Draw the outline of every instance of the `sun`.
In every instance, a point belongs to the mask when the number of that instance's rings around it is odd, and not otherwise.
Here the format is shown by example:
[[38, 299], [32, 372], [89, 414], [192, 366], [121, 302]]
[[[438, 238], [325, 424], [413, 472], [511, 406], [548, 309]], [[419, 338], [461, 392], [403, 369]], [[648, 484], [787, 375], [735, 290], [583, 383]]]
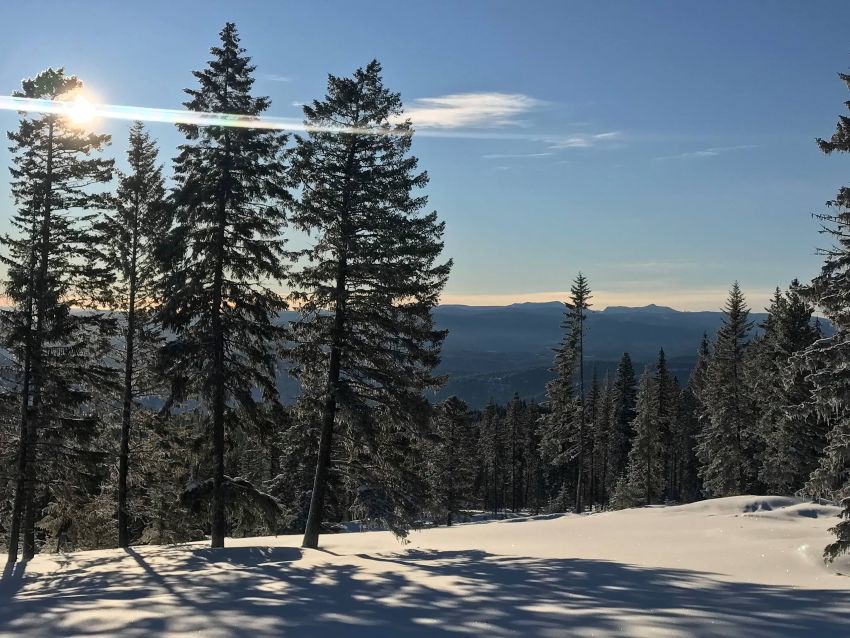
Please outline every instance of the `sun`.
[[96, 114], [96, 108], [85, 96], [77, 93], [72, 100], [67, 101], [67, 106], [65, 110], [65, 114], [72, 123], [79, 125], [84, 125], [93, 120]]

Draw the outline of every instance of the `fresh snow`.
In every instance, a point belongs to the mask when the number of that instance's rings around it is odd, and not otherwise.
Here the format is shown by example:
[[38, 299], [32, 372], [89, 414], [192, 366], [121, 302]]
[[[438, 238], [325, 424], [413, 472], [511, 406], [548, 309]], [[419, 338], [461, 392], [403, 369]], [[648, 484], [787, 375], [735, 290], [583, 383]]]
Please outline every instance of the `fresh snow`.
[[651, 507], [595, 514], [514, 518], [412, 532], [409, 545], [401, 545], [387, 532], [364, 532], [322, 536], [322, 550], [300, 550], [300, 536], [228, 539], [226, 550], [213, 550], [196, 544], [41, 555], [0, 580], [0, 636], [302, 636], [306, 637], [483, 636], [740, 636], [750, 638], [783, 636], [850, 637], [850, 576], [850, 560], [844, 558], [827, 567], [821, 560], [822, 549], [831, 539], [826, 529], [836, 523], [838, 508], [793, 498], [740, 496], [674, 507]]

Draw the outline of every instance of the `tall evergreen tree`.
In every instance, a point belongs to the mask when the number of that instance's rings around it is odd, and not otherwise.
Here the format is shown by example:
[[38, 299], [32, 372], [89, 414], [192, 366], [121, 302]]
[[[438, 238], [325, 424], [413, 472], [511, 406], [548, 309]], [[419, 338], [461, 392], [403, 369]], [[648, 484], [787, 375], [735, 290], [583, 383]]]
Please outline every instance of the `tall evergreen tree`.
[[118, 546], [127, 547], [129, 543], [128, 481], [131, 432], [134, 405], [143, 395], [152, 391], [151, 376], [155, 353], [161, 342], [159, 332], [151, 321], [152, 302], [157, 298], [156, 286], [160, 278], [158, 255], [158, 244], [170, 229], [171, 221], [165, 198], [165, 188], [156, 145], [139, 121], [130, 128], [128, 156], [129, 172], [120, 176], [112, 213], [106, 216], [100, 230], [108, 265], [117, 275], [112, 306], [122, 315], [124, 331], [122, 406], [117, 499]]
[[590, 429], [587, 425], [587, 415], [584, 392], [584, 350], [585, 324], [591, 296], [587, 280], [580, 272], [572, 285], [570, 301], [566, 302], [565, 318], [562, 324], [564, 335], [556, 351], [554, 369], [556, 378], [547, 384], [547, 394], [551, 409], [545, 420], [545, 427], [541, 439], [551, 464], [562, 465], [574, 464], [575, 470], [574, 495], [573, 503], [576, 512], [581, 512], [583, 508], [585, 457]]
[[755, 482], [756, 463], [752, 456], [756, 440], [753, 424], [754, 414], [744, 372], [744, 358], [752, 323], [749, 319], [749, 310], [739, 285], [735, 281], [723, 311], [723, 323], [716, 336], [713, 356], [707, 368], [707, 381], [701, 397], [704, 409], [697, 449], [701, 467], [700, 475], [707, 492], [718, 497], [746, 493]]
[[316, 548], [322, 521], [336, 420], [354, 422], [380, 405], [401, 428], [420, 428], [428, 408], [422, 392], [440, 383], [431, 373], [437, 362], [444, 333], [434, 329], [431, 312], [450, 272], [451, 262], [439, 263], [444, 226], [434, 213], [421, 214], [428, 200], [414, 192], [427, 184], [427, 173], [417, 171], [418, 160], [409, 153], [412, 141], [410, 122], [396, 123], [403, 112], [400, 97], [383, 86], [380, 64], [375, 60], [349, 78], [329, 76], [327, 97], [303, 108], [310, 135], [298, 139], [293, 174], [304, 191], [292, 218], [297, 227], [315, 236], [314, 244], [300, 253], [306, 264], [292, 275], [292, 297], [304, 318], [294, 327], [296, 344], [290, 353], [297, 362], [296, 375], [312, 370], [323, 370], [326, 380], [316, 472], [303, 546]]
[[[104, 198], [88, 187], [110, 181], [113, 161], [99, 157], [110, 136], [87, 132], [58, 113], [23, 115], [17, 130], [9, 133], [12, 157], [11, 188], [17, 211], [11, 222], [16, 234], [3, 236], [3, 262], [7, 268], [5, 291], [14, 308], [2, 311], [4, 345], [12, 356], [8, 384], [19, 398], [20, 414], [15, 489], [8, 544], [8, 563], [16, 562], [22, 530], [24, 559], [33, 557], [35, 550], [35, 526], [45, 505], [55, 498], [73, 498], [84, 486], [81, 474], [95, 475], [86, 449], [97, 434], [99, 416], [91, 411], [93, 392], [109, 382], [109, 371], [103, 361], [110, 327], [101, 314], [72, 312], [71, 308], [97, 305], [108, 278], [96, 265], [97, 252], [92, 230], [94, 211], [104, 204]], [[31, 99], [69, 100], [82, 88], [81, 81], [60, 69], [43, 71], [35, 78], [22, 81], [22, 89], [14, 95]]]
[[619, 480], [612, 499], [615, 506], [622, 507], [640, 504], [652, 504], [660, 498], [664, 485], [664, 468], [662, 448], [662, 431], [659, 419], [657, 378], [648, 367], [641, 378], [637, 396], [636, 415], [633, 423], [634, 437], [626, 472]]
[[[812, 387], [811, 409], [828, 424], [829, 431], [824, 453], [806, 488], [810, 494], [841, 499], [843, 507], [842, 521], [831, 530], [837, 539], [825, 548], [824, 557], [829, 561], [850, 550], [850, 406], [846, 403], [850, 392], [850, 343], [850, 187], [842, 186], [833, 200], [826, 202], [831, 211], [818, 216], [825, 232], [832, 240], [832, 246], [821, 251], [824, 261], [821, 271], [802, 292], [809, 301], [817, 306], [831, 322], [834, 329], [833, 336], [815, 341], [794, 360]], [[820, 148], [825, 154], [850, 152], [850, 116], [841, 115], [831, 139], [817, 139]], [[839, 73], [839, 77], [850, 89], [850, 74]]]
[[792, 282], [791, 287], [784, 295], [777, 289], [768, 309], [768, 315], [762, 326], [762, 333], [754, 340], [749, 352], [747, 369], [748, 383], [758, 410], [757, 432], [764, 445], [758, 476], [770, 492], [786, 494], [795, 492], [800, 489], [816, 466], [825, 444], [825, 425], [814, 410], [810, 409], [811, 388], [804, 375], [790, 363], [792, 358], [820, 338], [819, 330], [812, 322], [813, 307], [799, 294], [797, 282]]
[[[225, 476], [225, 438], [228, 427], [255, 422], [259, 402], [276, 400], [276, 351], [285, 333], [276, 320], [287, 304], [273, 287], [286, 277], [286, 263], [282, 235], [288, 197], [283, 159], [284, 135], [259, 128], [179, 124], [178, 128], [187, 139], [174, 163], [175, 226], [169, 237], [171, 275], [165, 283], [164, 302], [157, 315], [161, 324], [175, 335], [162, 350], [163, 374], [172, 381], [172, 400], [193, 399], [192, 407], [203, 414], [212, 434], [212, 473], [211, 546], [223, 547], [226, 530], [225, 492], [238, 487]], [[252, 118], [269, 109], [269, 98], [252, 96], [254, 67], [240, 44], [235, 25], [229, 22], [220, 33], [221, 44], [211, 49], [212, 58], [204, 70], [194, 72], [200, 88], [184, 90], [191, 98], [183, 104], [191, 111], [228, 113]]]

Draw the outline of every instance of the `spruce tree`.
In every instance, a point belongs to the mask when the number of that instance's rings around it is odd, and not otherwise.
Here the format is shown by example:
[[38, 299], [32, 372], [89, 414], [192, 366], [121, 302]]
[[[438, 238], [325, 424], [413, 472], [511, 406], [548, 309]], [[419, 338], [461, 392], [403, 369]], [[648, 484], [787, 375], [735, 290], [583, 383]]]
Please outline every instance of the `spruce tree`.
[[[283, 159], [284, 135], [259, 128], [179, 124], [178, 128], [187, 138], [174, 162], [175, 224], [167, 240], [173, 251], [166, 256], [171, 271], [164, 283], [164, 302], [158, 312], [159, 323], [174, 335], [162, 348], [162, 373], [171, 381], [172, 401], [191, 400], [182, 407], [202, 413], [211, 433], [212, 469], [211, 545], [222, 547], [226, 530], [225, 507], [226, 490], [253, 495], [225, 476], [225, 438], [228, 427], [254, 423], [260, 402], [277, 400], [276, 378], [277, 350], [285, 334], [277, 319], [287, 304], [275, 288], [285, 278], [286, 266], [282, 235], [288, 197]], [[235, 25], [229, 22], [220, 33], [221, 44], [211, 49], [212, 58], [204, 70], [194, 72], [200, 88], [184, 90], [192, 98], [183, 104], [191, 111], [228, 113], [252, 118], [268, 110], [269, 98], [252, 96], [254, 67], [240, 44]]]
[[636, 413], [633, 423], [633, 441], [625, 474], [618, 481], [612, 500], [616, 507], [625, 507], [641, 504], [648, 505], [658, 501], [664, 488], [664, 467], [662, 447], [663, 441], [658, 402], [659, 397], [657, 377], [648, 367], [641, 378], [637, 394]]
[[[812, 387], [811, 408], [829, 427], [823, 457], [804, 490], [809, 494], [842, 500], [842, 521], [831, 530], [837, 539], [824, 550], [825, 560], [831, 560], [850, 550], [850, 408], [847, 404], [847, 398], [850, 394], [850, 367], [846, 364], [850, 359], [850, 187], [842, 186], [833, 200], [827, 202], [830, 211], [818, 216], [824, 233], [832, 240], [832, 246], [820, 251], [824, 258], [824, 263], [819, 274], [801, 291], [809, 301], [817, 306], [830, 321], [834, 329], [833, 336], [817, 340], [795, 358], [795, 363]], [[831, 139], [817, 139], [820, 149], [826, 154], [850, 152], [850, 116], [841, 115]], [[850, 74], [839, 73], [839, 77], [850, 89]]]
[[[546, 417], [541, 438], [545, 453], [551, 464], [558, 466], [575, 465], [574, 495], [573, 504], [576, 512], [580, 513], [583, 508], [585, 457], [587, 450], [587, 440], [590, 430], [588, 426], [584, 387], [584, 350], [585, 324], [591, 296], [587, 280], [580, 272], [572, 285], [570, 301], [565, 302], [566, 309], [563, 323], [564, 335], [561, 342], [555, 351], [554, 380], [548, 383], [546, 388], [551, 411]], [[565, 482], [561, 487], [561, 494], [566, 486]]]
[[305, 265], [291, 276], [292, 297], [303, 317], [294, 327], [295, 346], [289, 352], [297, 363], [295, 374], [322, 371], [326, 379], [314, 484], [303, 546], [316, 548], [321, 528], [336, 422], [344, 419], [357, 438], [357, 422], [380, 405], [400, 428], [415, 429], [428, 409], [422, 393], [440, 384], [431, 372], [437, 363], [444, 333], [434, 328], [431, 312], [450, 272], [451, 262], [439, 263], [444, 226], [434, 213], [421, 213], [428, 200], [415, 192], [427, 184], [427, 173], [417, 171], [418, 160], [410, 154], [413, 132], [409, 122], [397, 123], [403, 111], [400, 96], [383, 87], [380, 64], [375, 60], [349, 78], [329, 76], [327, 96], [303, 108], [309, 135], [298, 139], [294, 162], [294, 178], [303, 191], [292, 218], [295, 225], [315, 238], [311, 246], [297, 254]]
[[813, 307], [799, 294], [797, 282], [792, 282], [791, 288], [783, 295], [777, 288], [768, 310], [768, 315], [762, 326], [762, 333], [754, 339], [748, 354], [748, 383], [758, 410], [757, 434], [762, 440], [763, 449], [759, 471], [759, 478], [771, 493], [790, 494], [800, 489], [816, 466], [824, 446], [826, 433], [824, 423], [810, 407], [811, 388], [803, 373], [792, 365], [792, 358], [820, 338], [819, 330], [812, 322]]
[[749, 319], [749, 310], [739, 285], [735, 281], [723, 311], [723, 323], [716, 335], [713, 356], [707, 368], [707, 378], [701, 399], [704, 411], [701, 421], [701, 431], [698, 438], [697, 453], [701, 464], [700, 475], [706, 491], [713, 496], [726, 496], [746, 493], [755, 481], [756, 463], [752, 455], [755, 447], [756, 438], [753, 426], [754, 412], [744, 373], [745, 352], [752, 323]]
[[171, 221], [165, 198], [164, 180], [158, 161], [156, 145], [139, 121], [130, 128], [127, 158], [130, 170], [120, 176], [112, 212], [104, 220], [100, 230], [107, 263], [117, 276], [112, 307], [121, 314], [124, 334], [122, 404], [117, 499], [118, 547], [127, 547], [129, 542], [128, 480], [131, 432], [135, 402], [154, 391], [151, 375], [156, 351], [161, 341], [158, 330], [151, 322], [152, 305], [157, 296], [156, 286], [160, 278], [158, 252], [160, 242], [170, 229]]
[[476, 474], [477, 442], [469, 410], [467, 404], [453, 395], [435, 407], [432, 422], [432, 429], [435, 440], [427, 449], [427, 465], [431, 496], [434, 502], [436, 511], [441, 514], [447, 526], [451, 526], [454, 516], [459, 512], [462, 505], [470, 499]]
[[[45, 508], [58, 499], [67, 505], [95, 489], [90, 480], [100, 475], [92, 464], [99, 463], [92, 444], [99, 431], [99, 415], [93, 411], [95, 391], [109, 385], [111, 378], [104, 360], [111, 326], [101, 313], [80, 313], [71, 309], [98, 306], [109, 276], [96, 265], [98, 256], [92, 226], [105, 198], [89, 188], [110, 181], [113, 161], [99, 157], [110, 136], [89, 132], [57, 113], [22, 115], [18, 129], [8, 134], [12, 145], [11, 188], [17, 212], [11, 220], [15, 235], [4, 235], [2, 260], [8, 269], [4, 290], [13, 307], [2, 312], [4, 346], [11, 356], [7, 381], [17, 395], [20, 413], [15, 488], [8, 544], [8, 563], [17, 561], [21, 532], [25, 560], [35, 554], [35, 526]], [[68, 100], [83, 88], [80, 80], [61, 69], [49, 69], [22, 83], [22, 89], [14, 95], [31, 99]]]

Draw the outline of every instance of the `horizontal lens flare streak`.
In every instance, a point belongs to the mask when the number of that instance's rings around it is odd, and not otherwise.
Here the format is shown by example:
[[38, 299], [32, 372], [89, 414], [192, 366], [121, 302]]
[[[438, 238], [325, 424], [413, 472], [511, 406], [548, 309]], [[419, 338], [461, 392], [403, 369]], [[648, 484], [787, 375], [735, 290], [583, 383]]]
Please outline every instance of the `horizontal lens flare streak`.
[[[302, 132], [323, 132], [368, 135], [388, 135], [407, 136], [413, 134], [410, 129], [370, 128], [357, 128], [332, 125], [320, 126], [310, 126], [295, 118], [272, 117], [266, 116], [261, 117], [222, 113], [189, 111], [184, 110], [101, 104], [87, 105], [87, 114], [94, 118], [103, 118], [132, 121], [136, 120], [174, 124], [185, 124], [205, 127], [210, 126], [261, 129]], [[78, 114], [78, 106], [72, 101], [0, 96], [0, 110], [56, 114], [74, 119]]]

